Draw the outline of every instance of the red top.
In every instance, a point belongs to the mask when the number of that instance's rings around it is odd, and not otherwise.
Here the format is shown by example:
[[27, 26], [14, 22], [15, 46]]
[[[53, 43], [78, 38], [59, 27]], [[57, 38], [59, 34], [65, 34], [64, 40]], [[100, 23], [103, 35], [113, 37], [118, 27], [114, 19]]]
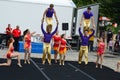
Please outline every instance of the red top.
[[65, 39], [61, 39], [60, 42], [61, 40], [60, 48], [66, 48], [66, 45], [67, 43]]
[[21, 33], [21, 30], [18, 29], [14, 29], [12, 33], [13, 35], [13, 37], [20, 37]]
[[9, 52], [7, 54], [7, 58], [11, 58], [11, 55], [14, 51], [14, 47], [11, 47]]
[[31, 35], [29, 34], [28, 33], [25, 37], [25, 45], [24, 43], [25, 47], [26, 48], [30, 48], [31, 46]]
[[61, 37], [59, 35], [55, 35], [53, 36], [54, 42], [54, 46], [59, 46], [59, 44]]
[[97, 53], [99, 54], [103, 54], [105, 49], [105, 43], [101, 42], [98, 44], [98, 48]]
[[14, 51], [14, 47], [11, 47], [10, 52], [13, 53]]
[[11, 34], [12, 28], [7, 27], [6, 30], [6, 34], [9, 34], [7, 35]]

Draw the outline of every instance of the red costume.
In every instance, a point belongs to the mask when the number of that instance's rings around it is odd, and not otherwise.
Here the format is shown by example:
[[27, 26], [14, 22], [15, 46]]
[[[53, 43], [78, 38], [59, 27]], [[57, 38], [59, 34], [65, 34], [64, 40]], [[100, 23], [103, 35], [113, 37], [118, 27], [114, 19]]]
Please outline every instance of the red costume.
[[9, 31], [12, 31], [12, 28], [8, 28], [10, 27], [6, 28], [6, 34], [9, 35], [12, 33]]
[[55, 35], [53, 36], [54, 42], [53, 49], [56, 50], [58, 50], [60, 39], [61, 39], [59, 35]]
[[100, 55], [102, 55], [104, 53], [105, 47], [105, 43], [101, 42], [99, 42], [98, 47], [97, 53]]
[[66, 52], [66, 44], [67, 44], [66, 40], [62, 38], [60, 41], [61, 43], [60, 44], [59, 53], [61, 54], [65, 54]]
[[14, 47], [11, 47], [9, 52], [7, 54], [7, 58], [11, 58], [11, 55], [14, 51]]
[[31, 36], [32, 35], [29, 34], [25, 35], [25, 41], [24, 48], [27, 49], [31, 48]]

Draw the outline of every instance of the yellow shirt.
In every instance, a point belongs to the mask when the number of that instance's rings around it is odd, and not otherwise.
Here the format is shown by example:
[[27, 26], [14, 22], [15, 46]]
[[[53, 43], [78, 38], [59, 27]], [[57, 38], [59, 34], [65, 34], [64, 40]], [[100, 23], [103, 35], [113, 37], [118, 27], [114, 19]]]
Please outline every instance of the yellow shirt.
[[[92, 37], [91, 36], [89, 40], [91, 41], [94, 41], [94, 34]], [[89, 33], [89, 35], [93, 33], [90, 31], [89, 31], [88, 35]]]

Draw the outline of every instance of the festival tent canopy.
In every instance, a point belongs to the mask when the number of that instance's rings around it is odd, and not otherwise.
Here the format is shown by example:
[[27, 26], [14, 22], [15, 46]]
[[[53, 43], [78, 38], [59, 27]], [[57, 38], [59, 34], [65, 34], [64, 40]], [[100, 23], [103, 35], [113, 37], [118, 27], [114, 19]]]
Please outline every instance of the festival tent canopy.
[[110, 19], [106, 17], [100, 17], [99, 20], [111, 21], [110, 20]]

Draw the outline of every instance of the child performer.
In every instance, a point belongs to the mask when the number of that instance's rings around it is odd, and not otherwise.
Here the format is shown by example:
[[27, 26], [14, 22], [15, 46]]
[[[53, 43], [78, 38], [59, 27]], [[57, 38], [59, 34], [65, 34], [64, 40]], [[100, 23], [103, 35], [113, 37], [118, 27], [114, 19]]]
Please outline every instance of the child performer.
[[31, 36], [36, 32], [30, 33], [29, 29], [26, 29], [24, 32], [24, 47], [25, 51], [24, 58], [24, 64], [26, 64], [26, 58], [28, 54], [28, 59], [27, 60], [28, 64], [30, 64], [30, 60], [31, 48]]
[[96, 68], [98, 68], [98, 62], [100, 58], [100, 68], [102, 69], [103, 56], [103, 55], [105, 51], [105, 43], [103, 42], [103, 38], [101, 37], [101, 38], [97, 40], [99, 40], [97, 53], [97, 57], [96, 64]]
[[7, 52], [4, 56], [4, 58], [7, 58], [7, 62], [5, 63], [1, 63], [0, 66], [10, 66], [11, 64], [12, 58], [13, 58], [17, 57], [18, 61], [17, 65], [20, 67], [22, 67], [20, 59], [20, 54], [18, 53], [14, 53], [14, 46], [13, 48], [14, 39], [12, 38], [10, 38], [9, 43], [8, 51]]
[[43, 28], [43, 22], [42, 20], [41, 29], [44, 35], [44, 40], [43, 51], [42, 64], [45, 64], [46, 55], [47, 53], [48, 61], [49, 65], [51, 65], [51, 53], [50, 55], [51, 51], [51, 44], [50, 43], [53, 36], [57, 31], [58, 29], [58, 22], [56, 28], [51, 34], [52, 29], [52, 25], [50, 24], [46, 26], [46, 32]]
[[82, 34], [81, 29], [79, 26], [79, 33], [82, 41], [79, 53], [78, 62], [80, 65], [82, 61], [82, 57], [84, 54], [85, 58], [85, 64], [88, 64], [88, 42], [90, 37], [93, 36], [95, 31], [94, 32], [94, 28], [92, 34], [88, 35], [88, 31], [86, 30], [84, 31], [84, 35]]
[[64, 65], [64, 63], [66, 55], [66, 45], [67, 43], [65, 39], [65, 34], [63, 34], [62, 33], [61, 38], [59, 46], [59, 49], [60, 61], [59, 65]]
[[59, 23], [56, 15], [56, 11], [54, 9], [54, 5], [52, 4], [50, 4], [49, 8], [46, 9], [43, 15], [42, 22], [44, 22], [44, 18], [46, 14], [46, 22], [47, 24], [51, 24], [52, 26], [53, 17], [53, 13], [55, 17], [57, 23]]
[[55, 35], [53, 37], [53, 44], [54, 42], [53, 46], [54, 54], [55, 63], [57, 63], [57, 58], [59, 45], [61, 37], [60, 36], [58, 30]]

